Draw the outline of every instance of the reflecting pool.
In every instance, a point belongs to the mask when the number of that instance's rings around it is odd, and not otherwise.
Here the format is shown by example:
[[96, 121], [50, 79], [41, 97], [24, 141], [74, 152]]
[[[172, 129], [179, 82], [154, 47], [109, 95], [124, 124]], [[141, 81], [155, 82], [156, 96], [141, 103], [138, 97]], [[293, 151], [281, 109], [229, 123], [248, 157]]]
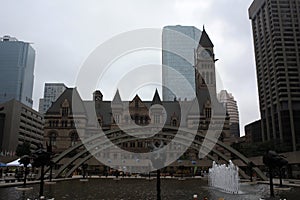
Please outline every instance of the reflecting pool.
[[[148, 200], [156, 200], [156, 180], [134, 179], [123, 179], [118, 181], [111, 179], [89, 179], [88, 182], [82, 182], [77, 179], [73, 180], [63, 181], [53, 185], [45, 185], [45, 196], [48, 198], [55, 198], [55, 200], [99, 200], [103, 199], [120, 200], [135, 200], [139, 199]], [[192, 199], [193, 195], [197, 194], [199, 200], [201, 200], [205, 197], [215, 200], [221, 197], [232, 200], [257, 200], [260, 198], [269, 196], [269, 185], [257, 185], [241, 184], [241, 194], [232, 195], [214, 189], [207, 186], [207, 181], [200, 179], [188, 179], [184, 180], [170, 179], [161, 179], [161, 189], [162, 199], [172, 200], [176, 199]], [[21, 200], [34, 199], [38, 197], [39, 185], [32, 185], [33, 190], [25, 192], [17, 191], [14, 187], [4, 188], [0, 188], [0, 199], [11, 200]], [[282, 192], [276, 191], [277, 199], [283, 198], [290, 199], [298, 199], [300, 192], [300, 188], [294, 188], [287, 192]]]

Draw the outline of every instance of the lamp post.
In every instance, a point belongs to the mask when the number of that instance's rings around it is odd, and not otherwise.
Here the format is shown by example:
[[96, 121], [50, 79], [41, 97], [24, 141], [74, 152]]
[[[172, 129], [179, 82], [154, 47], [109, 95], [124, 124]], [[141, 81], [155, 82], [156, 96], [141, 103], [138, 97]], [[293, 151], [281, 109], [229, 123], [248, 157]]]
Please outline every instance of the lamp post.
[[24, 174], [24, 179], [23, 186], [25, 189], [26, 185], [26, 181], [28, 173], [28, 166], [30, 163], [30, 158], [31, 160], [30, 156], [26, 155], [25, 155], [21, 157], [19, 161], [21, 165], [22, 163], [24, 166], [24, 171], [25, 169]]
[[50, 164], [51, 154], [43, 148], [42, 144], [40, 144], [37, 150], [33, 152], [32, 156], [33, 158], [33, 167], [40, 167], [41, 169], [40, 186], [40, 190], [39, 195], [40, 197], [43, 196], [44, 188], [44, 169], [45, 165], [49, 165]]
[[49, 146], [48, 143], [46, 143], [47, 151], [50, 155], [50, 162], [48, 164], [50, 167], [50, 171], [49, 180], [51, 183], [52, 179], [52, 175], [53, 167], [55, 164], [52, 160], [54, 154], [52, 150], [52, 141], [50, 140]]
[[165, 161], [166, 161], [166, 157], [165, 153], [161, 152], [159, 152], [159, 149], [163, 147], [163, 141], [160, 141], [156, 143], [152, 143], [152, 147], [151, 149], [152, 153], [151, 160], [152, 166], [157, 169], [156, 190], [157, 188], [157, 200], [161, 200], [161, 183], [160, 176], [161, 172], [160, 168], [164, 167]]
[[250, 181], [253, 182], [253, 170], [254, 164], [251, 160], [247, 165], [248, 170], [250, 177]]

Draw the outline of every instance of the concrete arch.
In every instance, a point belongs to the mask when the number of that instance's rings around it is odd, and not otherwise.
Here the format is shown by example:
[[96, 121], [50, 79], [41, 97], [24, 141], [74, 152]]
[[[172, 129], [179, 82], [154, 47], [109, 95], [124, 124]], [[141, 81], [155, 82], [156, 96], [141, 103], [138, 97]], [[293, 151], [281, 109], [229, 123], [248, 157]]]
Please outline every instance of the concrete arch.
[[[63, 152], [59, 155], [53, 159], [54, 163], [57, 163], [67, 155], [71, 152], [83, 146], [84, 144], [100, 138], [102, 136], [96, 135], [95, 135], [77, 144]], [[239, 158], [241, 161], [247, 165], [250, 161], [250, 160], [240, 153], [228, 145], [218, 140], [217, 142], [216, 140], [216, 144], [222, 147]], [[191, 133], [189, 129], [185, 129], [181, 128], [178, 130], [178, 127], [170, 126], [164, 126], [163, 130], [181, 131], [188, 133]], [[122, 131], [131, 130], [133, 129], [129, 126], [128, 128], [124, 129], [119, 129], [119, 128], [111, 130], [105, 132], [105, 136], [110, 134], [115, 133]], [[256, 167], [252, 169], [258, 174], [258, 176], [262, 179], [267, 181], [267, 177], [263, 174], [259, 168]], [[214, 149], [213, 148], [213, 152], [217, 154], [219, 156], [224, 160], [228, 162], [230, 160], [225, 155], [218, 151]], [[72, 163], [80, 157], [80, 156], [84, 154], [80, 152], [68, 162]], [[209, 141], [214, 142], [212, 139], [206, 137], [201, 133], [197, 133], [197, 136], [208, 139]], [[194, 140], [194, 144], [195, 143], [199, 145], [203, 144], [198, 141]], [[119, 136], [115, 138], [113, 139], [115, 140], [121, 139], [123, 138]], [[163, 132], [164, 136], [169, 134], [167, 132]], [[164, 139], [166, 138], [162, 138], [160, 139]], [[133, 139], [131, 140], [135, 140], [137, 139]], [[122, 136], [125, 137], [127, 136]], [[183, 139], [185, 138], [180, 138]], [[121, 141], [124, 142], [126, 141]], [[78, 167], [80, 166], [79, 164]]]
[[[70, 160], [61, 167], [56, 173], [55, 177], [58, 177], [66, 168], [72, 164], [78, 159], [86, 153], [87, 153], [92, 149], [93, 149], [99, 145], [100, 144], [95, 144], [90, 147], [80, 152], [73, 157], [72, 156], [72, 160]], [[66, 177], [70, 176], [75, 170], [85, 162], [92, 158], [93, 156], [95, 154], [100, 153], [98, 152], [105, 150], [103, 149], [98, 149], [93, 155], [91, 154], [90, 154], [86, 157], [81, 159], [66, 175]], [[220, 152], [214, 149], [211, 151], [216, 154], [224, 160], [229, 161], [229, 158]], [[127, 138], [129, 139], [122, 140], [118, 142], [114, 142], [114, 144], [120, 144], [124, 142], [136, 141], [135, 140], [137, 139], [133, 138]], [[209, 154], [207, 156], [212, 160], [217, 162], [218, 163], [219, 161]], [[190, 146], [190, 147], [196, 150], [198, 150], [198, 147], [194, 145]], [[168, 141], [168, 139], [166, 138], [157, 138], [160, 140], [164, 141]], [[121, 136], [123, 137], [118, 137], [114, 139], [117, 140], [118, 140], [128, 136]], [[171, 136], [171, 134], [165, 134], [163, 135]], [[197, 141], [198, 145], [202, 143], [198, 142]], [[180, 143], [183, 145], [184, 145], [184, 143]]]

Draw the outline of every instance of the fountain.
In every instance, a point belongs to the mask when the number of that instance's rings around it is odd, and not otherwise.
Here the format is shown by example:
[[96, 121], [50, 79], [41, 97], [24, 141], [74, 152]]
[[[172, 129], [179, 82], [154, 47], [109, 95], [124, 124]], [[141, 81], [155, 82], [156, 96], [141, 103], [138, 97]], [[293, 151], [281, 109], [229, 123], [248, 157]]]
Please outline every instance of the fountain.
[[225, 192], [234, 194], [238, 194], [240, 185], [239, 184], [239, 178], [238, 171], [239, 171], [238, 167], [233, 164], [231, 160], [230, 159], [228, 167], [225, 164], [219, 165], [216, 164], [214, 160], [212, 167], [212, 168], [209, 169], [208, 182], [209, 186], [217, 188]]

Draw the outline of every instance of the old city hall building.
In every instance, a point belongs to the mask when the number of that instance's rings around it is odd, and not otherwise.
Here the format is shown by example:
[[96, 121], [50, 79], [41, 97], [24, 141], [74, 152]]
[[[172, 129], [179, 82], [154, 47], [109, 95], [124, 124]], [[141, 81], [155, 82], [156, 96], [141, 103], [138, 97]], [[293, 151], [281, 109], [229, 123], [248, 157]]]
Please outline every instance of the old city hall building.
[[[45, 143], [51, 144], [54, 153], [60, 154], [73, 147], [78, 147], [73, 152], [69, 152], [58, 163], [57, 169], [66, 162], [70, 163], [71, 168], [84, 162], [89, 164], [90, 168], [100, 172], [104, 170], [106, 163], [98, 162], [94, 157], [106, 158], [111, 162], [112, 157], [120, 161], [119, 164], [115, 164], [115, 168], [120, 168], [123, 159], [121, 155], [111, 152], [113, 155], [105, 155], [105, 152], [100, 152], [91, 153], [94, 149], [79, 156], [79, 152], [84, 151], [86, 147], [77, 145], [83, 141], [98, 134], [99, 129], [104, 132], [107, 138], [120, 148], [127, 151], [138, 153], [143, 153], [151, 151], [150, 145], [158, 141], [162, 141], [163, 145], [167, 145], [176, 135], [178, 129], [182, 128], [191, 130], [195, 132], [194, 138], [194, 142], [183, 152], [178, 151], [179, 145], [168, 152], [167, 159], [175, 160], [167, 169], [180, 165], [190, 166], [211, 166], [211, 160], [219, 160], [222, 156], [214, 151], [210, 152], [204, 159], [198, 159], [199, 151], [208, 131], [226, 144], [229, 144], [231, 139], [229, 125], [229, 118], [223, 105], [219, 103], [216, 97], [215, 58], [214, 56], [213, 45], [204, 29], [200, 38], [199, 45], [195, 53], [195, 99], [191, 100], [181, 100], [174, 98], [174, 101], [163, 101], [160, 96], [157, 90], [153, 91], [154, 95], [152, 101], [144, 101], [137, 95], [130, 101], [123, 101], [118, 90], [117, 90], [112, 101], [105, 101], [101, 92], [98, 90], [94, 92], [92, 100], [82, 100], [76, 88], [67, 88], [61, 95], [52, 105], [45, 114], [45, 124], [44, 133]], [[143, 130], [157, 126], [162, 128], [158, 133], [147, 138], [135, 137], [123, 131], [121, 127], [137, 126]], [[220, 146], [214, 147], [214, 149], [226, 156], [230, 157], [230, 153]], [[77, 154], [78, 159], [72, 159]], [[90, 140], [89, 144], [96, 141]], [[89, 113], [95, 113], [94, 117]]]

